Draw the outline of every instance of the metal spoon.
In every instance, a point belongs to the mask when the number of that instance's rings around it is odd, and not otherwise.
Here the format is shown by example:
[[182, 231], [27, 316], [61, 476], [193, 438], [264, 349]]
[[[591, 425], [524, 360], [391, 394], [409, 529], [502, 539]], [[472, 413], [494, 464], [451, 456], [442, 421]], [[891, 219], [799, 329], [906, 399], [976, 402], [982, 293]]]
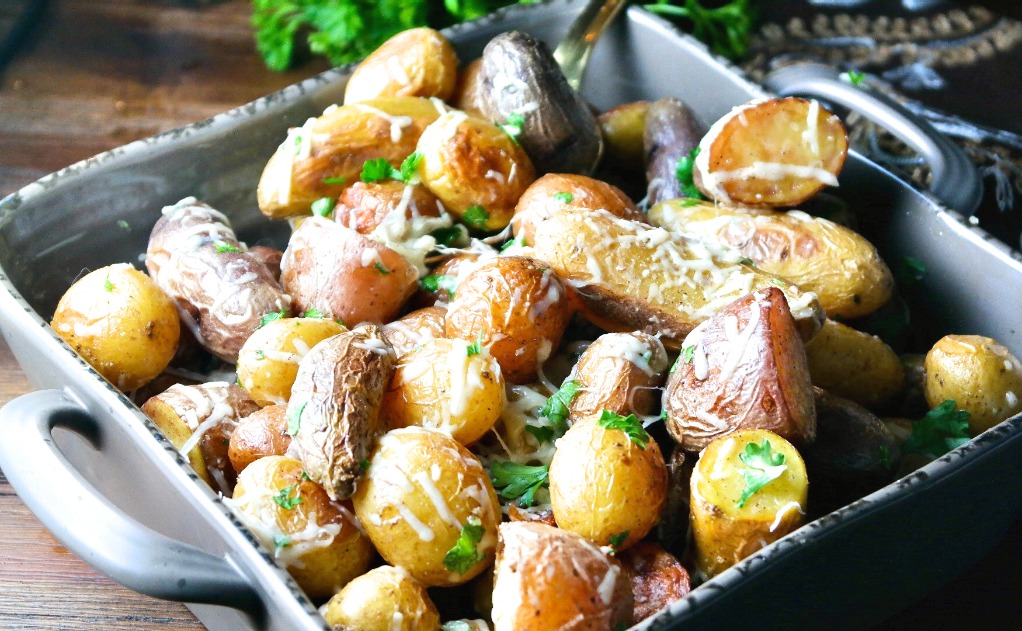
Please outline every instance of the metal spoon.
[[554, 51], [553, 55], [569, 84], [577, 92], [580, 88], [583, 77], [594, 46], [602, 33], [626, 4], [625, 0], [590, 0], [569, 28], [566, 34]]

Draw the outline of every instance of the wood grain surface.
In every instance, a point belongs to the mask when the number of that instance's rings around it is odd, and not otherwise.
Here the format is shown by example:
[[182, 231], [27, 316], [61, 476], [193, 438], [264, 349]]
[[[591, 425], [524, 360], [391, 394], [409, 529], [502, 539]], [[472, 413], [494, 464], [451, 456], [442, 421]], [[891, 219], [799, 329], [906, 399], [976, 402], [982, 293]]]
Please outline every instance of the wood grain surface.
[[[112, 147], [224, 111], [325, 69], [326, 63], [314, 60], [285, 75], [266, 71], [254, 50], [249, 22], [250, 4], [244, 1], [203, 4], [123, 0], [52, 0], [44, 17], [0, 74], [0, 197], [45, 174]], [[134, 630], [203, 629], [184, 606], [137, 595], [100, 576], [59, 544], [27, 510], [0, 473], [0, 629]], [[1022, 521], [993, 554], [940, 591], [913, 605], [881, 628], [886, 629], [991, 629], [1013, 612], [1022, 583]], [[31, 390], [5, 343], [0, 340], [0, 404]]]

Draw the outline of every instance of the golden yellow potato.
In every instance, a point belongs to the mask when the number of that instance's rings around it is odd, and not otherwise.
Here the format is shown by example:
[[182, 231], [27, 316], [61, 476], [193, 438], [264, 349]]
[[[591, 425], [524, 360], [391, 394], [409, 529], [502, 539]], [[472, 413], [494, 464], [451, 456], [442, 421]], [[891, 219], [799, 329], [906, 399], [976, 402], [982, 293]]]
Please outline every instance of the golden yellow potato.
[[645, 216], [625, 193], [615, 186], [583, 175], [550, 173], [539, 178], [528, 187], [518, 201], [511, 223], [516, 237], [521, 237], [525, 245], [532, 245], [537, 225], [551, 215], [567, 208], [588, 209], [601, 209], [623, 218], [639, 221], [646, 221]]
[[400, 358], [417, 347], [431, 340], [446, 337], [445, 329], [446, 307], [433, 306], [416, 310], [398, 319], [385, 324], [382, 328], [383, 335], [394, 348], [397, 357]]
[[416, 580], [427, 586], [450, 586], [463, 584], [484, 571], [492, 562], [496, 552], [497, 526], [501, 519], [501, 510], [488, 474], [476, 457], [454, 439], [437, 431], [414, 427], [391, 430], [380, 439], [368, 462], [368, 468], [353, 497], [355, 512], [380, 554], [389, 564], [405, 568]]
[[423, 184], [440, 199], [446, 209], [471, 229], [486, 231], [500, 230], [507, 226], [514, 212], [516, 203], [526, 189], [536, 178], [535, 170], [527, 154], [506, 132], [487, 120], [471, 117], [461, 111], [452, 111], [442, 115], [423, 132], [416, 149], [422, 156], [418, 172]]
[[646, 117], [649, 101], [638, 101], [620, 105], [604, 112], [596, 117], [603, 136], [605, 159], [614, 166], [635, 171], [642, 171], [645, 160], [643, 139]]
[[262, 406], [271, 405], [287, 405], [301, 358], [320, 341], [348, 330], [344, 326], [333, 320], [315, 317], [283, 318], [270, 321], [255, 331], [243, 345], [238, 357], [237, 370], [239, 384], [248, 391], [254, 400]]
[[858, 331], [846, 325], [827, 319], [818, 335], [804, 347], [813, 384], [837, 396], [848, 399], [868, 408], [876, 408], [886, 403], [903, 389], [905, 378], [904, 368], [898, 355], [878, 337]]
[[667, 353], [659, 339], [647, 333], [638, 331], [630, 333], [610, 333], [602, 335], [589, 345], [579, 358], [571, 376], [579, 387], [569, 406], [570, 418], [574, 420], [609, 410], [622, 415], [635, 414], [641, 417], [650, 415], [660, 395], [659, 388], [663, 383], [668, 365]]
[[357, 629], [361, 631], [427, 631], [440, 629], [440, 616], [425, 588], [400, 567], [382, 566], [373, 569], [351, 581], [325, 604], [321, 610], [324, 619], [333, 628]]
[[633, 416], [631, 426], [639, 434], [627, 434], [606, 419], [622, 418], [615, 414], [597, 414], [578, 421], [559, 439], [549, 470], [550, 494], [554, 518], [558, 527], [579, 534], [598, 545], [609, 545], [618, 550], [623, 550], [643, 539], [659, 520], [666, 501], [668, 481], [667, 469], [659, 446], [641, 427], [641, 422]]
[[889, 300], [893, 289], [893, 276], [874, 246], [862, 236], [839, 224], [795, 210], [784, 212], [729, 207], [725, 205], [686, 199], [663, 202], [649, 209], [649, 221], [655, 225], [733, 247], [750, 259], [761, 269], [798, 285], [802, 290], [815, 292], [822, 307], [829, 317], [854, 318], [870, 314]]
[[331, 500], [321, 486], [305, 477], [301, 461], [281, 456], [267, 456], [249, 465], [239, 476], [232, 500], [227, 502], [237, 516], [273, 554], [311, 599], [317, 600], [329, 598], [350, 581], [366, 572], [373, 558], [373, 548], [348, 508]]
[[286, 455], [292, 439], [287, 430], [286, 405], [268, 405], [241, 419], [230, 436], [228, 455], [234, 470], [239, 473], [253, 462], [263, 457], [273, 455]]
[[434, 339], [425, 342], [418, 348], [400, 357], [396, 369], [384, 396], [380, 417], [391, 428], [418, 426], [438, 430], [452, 437], [463, 445], [470, 445], [488, 432], [499, 416], [506, 402], [503, 378], [499, 364], [484, 346], [459, 339]]
[[795, 529], [803, 523], [806, 507], [808, 484], [805, 465], [798, 451], [786, 440], [767, 430], [744, 430], [716, 439], [703, 450], [691, 477], [691, 524], [697, 568], [712, 577]]
[[968, 412], [970, 432], [975, 436], [1022, 410], [1022, 364], [1008, 349], [992, 338], [975, 335], [949, 335], [940, 339], [926, 355], [924, 391], [927, 402], [932, 409], [947, 399], [954, 400], [958, 409]]
[[148, 276], [126, 264], [116, 264], [93, 271], [78, 280], [64, 293], [59, 301], [50, 326], [96, 370], [121, 390], [127, 392], [139, 388], [160, 374], [174, 356], [180, 336], [180, 323], [176, 307]]
[[452, 95], [457, 78], [458, 59], [452, 45], [443, 35], [434, 29], [423, 27], [410, 29], [398, 33], [387, 40], [361, 62], [349, 78], [345, 91], [344, 102], [349, 104], [379, 97], [403, 96], [416, 97], [435, 97], [445, 101]]

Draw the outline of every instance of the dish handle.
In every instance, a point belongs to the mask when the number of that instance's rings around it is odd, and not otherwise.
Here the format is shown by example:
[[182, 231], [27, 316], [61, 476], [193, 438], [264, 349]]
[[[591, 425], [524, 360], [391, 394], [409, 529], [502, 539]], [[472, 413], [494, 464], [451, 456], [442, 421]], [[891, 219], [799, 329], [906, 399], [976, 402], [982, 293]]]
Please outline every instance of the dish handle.
[[862, 83], [858, 85], [842, 80], [837, 69], [810, 61], [787, 66], [771, 72], [763, 81], [767, 89], [781, 96], [804, 96], [820, 98], [850, 108], [881, 126], [919, 153], [927, 163], [932, 173], [931, 192], [947, 206], [967, 216], [974, 212], [982, 200], [982, 182], [974, 165], [961, 148], [922, 119], [894, 100]]
[[101, 425], [63, 391], [41, 390], [18, 397], [0, 409], [0, 467], [25, 504], [61, 543], [100, 572], [132, 590], [159, 598], [183, 602], [222, 605], [250, 611], [259, 609], [259, 601], [256, 590], [227, 559], [215, 556], [151, 530], [119, 510], [80, 474], [60, 451], [52, 434], [53, 428], [62, 427], [79, 435], [98, 448], [103, 440]]

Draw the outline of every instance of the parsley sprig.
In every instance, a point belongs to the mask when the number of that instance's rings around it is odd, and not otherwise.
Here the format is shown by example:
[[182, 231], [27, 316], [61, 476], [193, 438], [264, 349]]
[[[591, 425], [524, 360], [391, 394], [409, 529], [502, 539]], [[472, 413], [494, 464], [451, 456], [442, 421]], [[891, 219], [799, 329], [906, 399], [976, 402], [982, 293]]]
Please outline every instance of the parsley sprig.
[[505, 132], [514, 143], [519, 146], [518, 136], [522, 133], [525, 122], [525, 118], [523, 114], [519, 113], [512, 113], [506, 117], [504, 124], [497, 123], [498, 127]]
[[280, 311], [267, 313], [262, 316], [260, 320], [257, 328], [261, 328], [273, 321], [286, 318], [288, 314], [287, 310], [282, 308]]
[[744, 479], [746, 487], [737, 503], [738, 508], [743, 508], [751, 497], [769, 483], [778, 478], [786, 471], [787, 467], [784, 454], [773, 451], [770, 442], [764, 438], [761, 444], [751, 443], [747, 444], [743, 452], [739, 454], [739, 459], [748, 466], [738, 471]]
[[704, 199], [698, 188], [694, 183], [693, 175], [694, 163], [701, 149], [697, 146], [689, 152], [689, 154], [680, 158], [676, 168], [675, 175], [680, 185], [681, 192], [686, 198], [693, 199]]
[[656, 4], [647, 4], [642, 6], [652, 12], [666, 17], [682, 20], [686, 26], [690, 26], [693, 36], [707, 44], [713, 52], [733, 60], [740, 58], [746, 54], [750, 34], [755, 18], [751, 5], [751, 0], [733, 0], [721, 6], [713, 8], [704, 7], [698, 0], [683, 0], [676, 5], [669, 0], [657, 0]]
[[576, 380], [567, 380], [561, 386], [558, 391], [549, 397], [539, 414], [549, 421], [549, 425], [536, 425], [526, 424], [526, 430], [541, 442], [550, 442], [564, 435], [568, 428], [568, 418], [570, 405], [577, 393], [579, 386]]
[[364, 163], [361, 178], [362, 182], [370, 183], [388, 179], [393, 179], [408, 184], [418, 184], [417, 169], [422, 159], [422, 153], [414, 152], [403, 160], [399, 168], [395, 168], [384, 158], [380, 158], [369, 160]]
[[534, 466], [518, 464], [510, 461], [494, 461], [490, 469], [490, 478], [500, 497], [509, 500], [518, 500], [518, 505], [522, 507], [532, 506], [535, 502], [535, 494], [541, 488], [549, 485], [548, 477], [549, 471], [548, 466], [538, 465]]
[[286, 433], [291, 436], [295, 436], [299, 432], [301, 421], [301, 417], [308, 402], [304, 402], [293, 407], [289, 407], [287, 411], [287, 428]]
[[641, 422], [633, 413], [626, 416], [619, 415], [609, 410], [603, 410], [598, 422], [600, 426], [609, 429], [615, 429], [623, 431], [627, 435], [630, 440], [642, 449], [645, 449], [650, 438], [648, 434], [644, 429]]
[[937, 458], [969, 441], [968, 428], [969, 413], [963, 410], [958, 410], [956, 402], [949, 399], [932, 409], [921, 419], [913, 424], [912, 435], [902, 444], [902, 452], [907, 453], [918, 453]]
[[477, 563], [484, 559], [485, 555], [477, 550], [485, 531], [480, 520], [474, 516], [470, 516], [461, 531], [458, 539], [454, 546], [446, 553], [443, 562], [446, 569], [459, 574], [465, 574]]
[[290, 510], [302, 502], [302, 498], [300, 494], [292, 496], [298, 486], [296, 483], [280, 489], [278, 494], [272, 497], [272, 499], [277, 505], [286, 510]]
[[419, 281], [420, 287], [427, 292], [436, 293], [442, 290], [447, 292], [450, 298], [454, 298], [457, 285], [457, 277], [446, 275], [431, 274], [424, 277]]

